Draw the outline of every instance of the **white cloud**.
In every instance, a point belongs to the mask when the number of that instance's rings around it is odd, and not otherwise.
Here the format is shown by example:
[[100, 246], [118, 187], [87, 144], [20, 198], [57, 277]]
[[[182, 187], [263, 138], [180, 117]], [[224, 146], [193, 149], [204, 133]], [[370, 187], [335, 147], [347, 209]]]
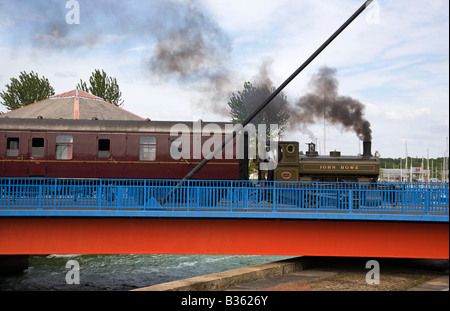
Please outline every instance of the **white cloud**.
[[426, 107], [427, 108], [417, 108], [413, 110], [409, 110], [409, 109], [404, 110], [386, 111], [386, 114], [387, 118], [398, 121], [399, 120], [415, 121], [429, 117], [431, 114], [430, 108]]
[[273, 26], [277, 22], [279, 21], [279, 12], [282, 11], [294, 3], [290, 0], [280, 0], [276, 1], [268, 0], [257, 1], [251, 0], [228, 1], [203, 0], [201, 1], [217, 19], [221, 27], [228, 31], [233, 33], [246, 32], [262, 32]]

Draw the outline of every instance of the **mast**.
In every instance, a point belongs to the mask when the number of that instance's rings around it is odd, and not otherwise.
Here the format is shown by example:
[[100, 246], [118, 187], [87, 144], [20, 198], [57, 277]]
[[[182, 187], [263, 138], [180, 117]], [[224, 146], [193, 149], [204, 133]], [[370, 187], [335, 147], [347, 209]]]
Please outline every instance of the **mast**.
[[421, 180], [423, 183], [424, 179], [424, 160], [422, 156], [421, 169]]
[[448, 165], [449, 157], [448, 159], [449, 153], [449, 141], [447, 136], [446, 138], [446, 149], [444, 157], [444, 182], [447, 182], [448, 180]]
[[412, 160], [411, 159], [410, 168], [410, 175], [409, 182], [412, 182], [413, 168], [412, 164]]
[[324, 151], [323, 155], [324, 155], [328, 154], [326, 152], [326, 108], [324, 105], [324, 112], [323, 116], [324, 126]]
[[403, 176], [402, 163], [402, 159], [400, 156], [400, 173], [399, 182], [402, 182], [403, 180]]
[[408, 180], [408, 153], [407, 146], [407, 142], [405, 139], [405, 145], [406, 157], [405, 168], [407, 173], [406, 176], [406, 180]]

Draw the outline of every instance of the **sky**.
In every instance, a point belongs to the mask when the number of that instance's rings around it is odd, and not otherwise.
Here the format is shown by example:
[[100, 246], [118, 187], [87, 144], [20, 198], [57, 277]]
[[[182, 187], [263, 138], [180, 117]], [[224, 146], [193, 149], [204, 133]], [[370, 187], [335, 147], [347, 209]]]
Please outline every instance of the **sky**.
[[[269, 81], [273, 87], [278, 87], [335, 31], [363, 4], [363, 0], [229, 0], [225, 1], [213, 0], [77, 0], [0, 0], [0, 91], [23, 71], [36, 73], [47, 78], [58, 94], [75, 89], [80, 79], [87, 81], [94, 70], [99, 69], [116, 78], [122, 92], [123, 108], [150, 120], [198, 121], [230, 121], [228, 100], [232, 94], [242, 90], [245, 82]], [[369, 122], [372, 136], [372, 152], [378, 151], [381, 157], [442, 157], [446, 153], [449, 131], [449, 2], [445, 0], [405, 0], [391, 1], [376, 0], [283, 90], [293, 110], [301, 98], [313, 91], [312, 80], [325, 66], [333, 70], [339, 96], [350, 97], [363, 105], [363, 118]], [[316, 141], [321, 154], [336, 150], [347, 155], [362, 153], [362, 141], [352, 129], [319, 119], [304, 124], [293, 120], [281, 139], [299, 141], [301, 150], [305, 151], [309, 142]], [[0, 111], [7, 112], [6, 107], [0, 105]]]

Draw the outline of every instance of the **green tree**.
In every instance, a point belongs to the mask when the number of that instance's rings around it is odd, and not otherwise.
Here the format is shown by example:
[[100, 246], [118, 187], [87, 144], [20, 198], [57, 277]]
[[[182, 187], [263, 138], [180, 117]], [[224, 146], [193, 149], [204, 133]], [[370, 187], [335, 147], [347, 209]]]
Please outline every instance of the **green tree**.
[[[242, 122], [261, 104], [266, 100], [275, 89], [266, 84], [255, 86], [248, 82], [244, 82], [244, 90], [237, 92], [237, 94], [233, 93], [228, 103], [231, 110], [230, 113], [234, 122]], [[281, 135], [286, 129], [290, 115], [288, 105], [287, 97], [282, 93], [281, 93], [273, 99], [251, 122], [257, 128], [258, 124], [266, 124], [267, 138], [272, 138], [276, 135]], [[270, 133], [270, 124], [278, 124], [278, 133]]]
[[44, 77], [40, 78], [38, 74], [31, 71], [31, 73], [21, 72], [18, 78], [10, 78], [11, 82], [5, 86], [7, 90], [0, 92], [1, 99], [0, 103], [5, 106], [9, 110], [13, 110], [47, 98], [55, 94], [53, 87], [49, 83], [48, 79]]
[[86, 83], [80, 79], [80, 83], [77, 85], [77, 89], [84, 91], [99, 97], [117, 106], [122, 106], [124, 102], [121, 98], [122, 94], [118, 85], [116, 78], [110, 77], [102, 70], [95, 69], [89, 80], [89, 88]]

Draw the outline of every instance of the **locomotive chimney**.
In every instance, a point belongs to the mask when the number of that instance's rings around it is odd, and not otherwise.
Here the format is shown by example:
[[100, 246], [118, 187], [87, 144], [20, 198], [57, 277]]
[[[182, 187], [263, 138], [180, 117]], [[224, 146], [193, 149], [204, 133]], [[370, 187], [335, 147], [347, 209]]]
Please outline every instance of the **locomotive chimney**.
[[370, 141], [366, 141], [364, 142], [363, 143], [363, 157], [372, 157], [371, 150], [371, 143]]

